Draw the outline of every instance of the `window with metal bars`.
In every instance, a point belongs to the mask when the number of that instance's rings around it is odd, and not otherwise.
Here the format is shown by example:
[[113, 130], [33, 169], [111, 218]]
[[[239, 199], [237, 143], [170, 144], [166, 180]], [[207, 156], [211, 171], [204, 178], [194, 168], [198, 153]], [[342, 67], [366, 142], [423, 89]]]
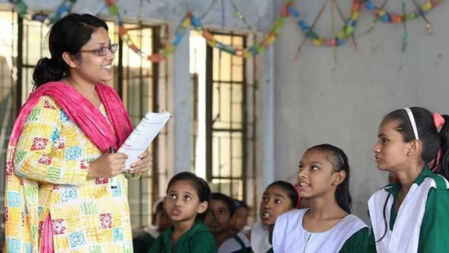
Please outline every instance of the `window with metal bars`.
[[[0, 85], [0, 158], [4, 161], [10, 131], [19, 108], [26, 100], [33, 87], [32, 75], [35, 65], [40, 58], [49, 56], [47, 35], [50, 28], [41, 22], [22, 19], [13, 11], [0, 11], [0, 22], [2, 29], [2, 39], [0, 55], [0, 77], [2, 81]], [[119, 37], [118, 28], [113, 22], [107, 22], [111, 40], [119, 42], [119, 48], [115, 58], [113, 71], [114, 77], [111, 83], [120, 94], [132, 120], [133, 124], [137, 123], [147, 111], [157, 111], [167, 108], [168, 99], [167, 84], [167, 62], [153, 63], [133, 53]], [[150, 147], [153, 157], [153, 168], [139, 179], [129, 179], [129, 197], [132, 227], [137, 228], [146, 226], [151, 223], [152, 205], [160, 195], [160, 184], [166, 184], [168, 175], [167, 168], [168, 159], [167, 130], [164, 129]], [[133, 42], [146, 53], [150, 54], [159, 50], [161, 46], [161, 40], [167, 36], [167, 28], [163, 26], [157, 26], [127, 23], [125, 25]], [[4, 191], [4, 179], [5, 163], [0, 163], [0, 197], [3, 201]]]
[[[193, 88], [193, 134], [192, 141], [193, 145], [192, 166], [194, 171], [199, 175], [207, 178], [213, 191], [221, 192], [237, 199], [246, 201], [250, 206], [255, 206], [255, 172], [256, 164], [255, 160], [256, 146], [255, 132], [256, 128], [256, 96], [255, 59], [245, 59], [241, 57], [231, 55], [209, 46], [199, 33], [193, 32], [191, 36], [191, 68]], [[237, 48], [243, 48], [251, 44], [254, 40], [254, 34], [236, 34], [214, 33], [215, 38], [219, 41]]]
[[[158, 63], [153, 63], [139, 56], [129, 48], [120, 40], [116, 29], [109, 29], [114, 32], [113, 38], [119, 41], [119, 49], [116, 58], [117, 63], [114, 68], [116, 75], [114, 75], [114, 85], [121, 95], [129, 114], [133, 124], [136, 125], [148, 111], [159, 111], [167, 109], [168, 105], [167, 77], [167, 67], [166, 62]], [[151, 223], [152, 211], [152, 204], [157, 201], [163, 190], [159, 185], [165, 185], [168, 179], [168, 173], [167, 169], [168, 159], [168, 135], [166, 127], [158, 136], [150, 147], [153, 157], [153, 167], [149, 172], [141, 176], [139, 180], [129, 180], [128, 192], [131, 212], [131, 219], [133, 228], [139, 228], [147, 226]], [[165, 26], [156, 26], [146, 25], [141, 24], [125, 24], [129, 37], [137, 47], [147, 54], [159, 51], [161, 47], [161, 40], [167, 36], [167, 30]], [[107, 23], [110, 28], [116, 26], [112, 23]]]

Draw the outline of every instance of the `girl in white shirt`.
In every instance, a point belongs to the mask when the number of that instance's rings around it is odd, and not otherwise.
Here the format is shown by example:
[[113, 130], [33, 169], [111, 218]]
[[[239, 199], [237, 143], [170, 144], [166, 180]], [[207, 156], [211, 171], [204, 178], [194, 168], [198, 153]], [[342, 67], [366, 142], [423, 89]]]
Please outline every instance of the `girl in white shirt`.
[[351, 198], [349, 190], [349, 168], [347, 156], [340, 148], [327, 144], [322, 144], [310, 148], [305, 152], [299, 164], [298, 183], [299, 187], [298, 191], [301, 198], [310, 198], [310, 208], [291, 211], [282, 215], [277, 219], [273, 233], [273, 249], [275, 253], [292, 252], [363, 252], [369, 235], [369, 231], [365, 224], [358, 218], [351, 214]]
[[261, 221], [254, 224], [251, 231], [251, 244], [252, 250], [256, 253], [263, 253], [272, 252], [272, 233], [277, 217], [284, 213], [294, 209], [298, 206], [299, 200], [298, 193], [293, 185], [285, 181], [276, 181], [267, 186], [263, 194], [259, 209], [259, 213]]

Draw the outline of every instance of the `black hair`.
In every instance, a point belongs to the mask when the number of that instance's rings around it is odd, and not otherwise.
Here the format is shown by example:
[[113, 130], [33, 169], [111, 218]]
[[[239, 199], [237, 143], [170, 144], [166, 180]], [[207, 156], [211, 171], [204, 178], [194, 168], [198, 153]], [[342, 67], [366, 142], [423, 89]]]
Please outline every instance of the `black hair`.
[[[436, 172], [449, 179], [449, 115], [441, 115], [445, 119], [445, 123], [442, 127], [439, 134], [435, 125], [433, 115], [429, 110], [419, 107], [410, 107], [415, 121], [419, 139], [422, 144], [422, 148], [421, 159], [427, 164], [437, 157], [438, 150], [441, 148], [441, 156], [440, 161], [433, 163], [434, 168], [439, 163], [440, 169]], [[387, 121], [398, 120], [399, 124], [396, 129], [402, 136], [404, 142], [409, 142], [415, 139], [412, 125], [408, 115], [405, 109], [397, 109], [386, 115], [382, 121], [382, 124]]]
[[[180, 172], [171, 178], [168, 184], [167, 189], [167, 194], [169, 189], [175, 182], [180, 181], [190, 181], [198, 196], [200, 202], [204, 202], [206, 201], [209, 203], [211, 199], [211, 191], [209, 186], [205, 180], [201, 178], [190, 172]], [[207, 213], [207, 209], [206, 211], [200, 214], [198, 214], [197, 218], [203, 219], [206, 213]]]
[[[449, 179], [449, 115], [441, 115], [445, 121], [439, 133], [435, 125], [433, 114], [427, 109], [420, 107], [410, 107], [417, 129], [419, 139], [422, 144], [422, 149], [421, 158], [427, 165], [433, 160], [438, 158], [438, 150], [441, 149], [441, 155], [440, 160], [432, 163], [432, 170], [437, 169], [438, 164], [440, 167], [436, 172]], [[396, 109], [385, 116], [382, 121], [381, 125], [386, 122], [396, 120], [400, 122], [396, 129], [401, 135], [404, 142], [409, 142], [416, 139], [411, 121], [405, 109]], [[386, 215], [386, 210], [388, 201], [392, 193], [389, 192], [383, 207], [383, 215], [385, 227], [385, 232], [377, 242], [381, 241], [385, 237], [388, 230], [388, 225]]]
[[158, 213], [165, 212], [163, 204], [163, 201], [158, 201], [156, 204], [154, 213]]
[[230, 216], [232, 217], [235, 212], [236, 209], [234, 204], [234, 200], [230, 197], [229, 196], [222, 193], [214, 192], [211, 196], [211, 200], [218, 200], [224, 202], [225, 204], [228, 208], [230, 212]]
[[298, 193], [296, 189], [291, 183], [284, 181], [275, 181], [266, 187], [265, 191], [271, 187], [275, 186], [279, 187], [283, 190], [285, 191], [291, 202], [291, 206], [292, 208], [296, 208], [298, 204], [299, 198], [299, 197]]
[[350, 177], [350, 169], [347, 157], [343, 150], [335, 146], [328, 144], [322, 144], [311, 147], [306, 151], [316, 150], [328, 152], [332, 157], [330, 161], [335, 171], [345, 171], [346, 176], [342, 183], [339, 184], [335, 192], [335, 198], [337, 203], [342, 209], [348, 213], [351, 213], [352, 201], [350, 193], [349, 181]]
[[249, 210], [249, 207], [245, 202], [235, 199], [234, 198], [233, 202], [235, 210], [239, 209], [240, 208], [245, 208]]
[[46, 82], [57, 81], [69, 75], [69, 67], [62, 57], [63, 52], [67, 52], [79, 59], [79, 52], [83, 45], [84, 45], [90, 40], [91, 36], [98, 28], [102, 27], [106, 30], [108, 30], [107, 24], [102, 20], [89, 14], [69, 14], [58, 21], [52, 26], [49, 32], [49, 49], [51, 58], [44, 57], [39, 60], [33, 72], [33, 78], [35, 89]]

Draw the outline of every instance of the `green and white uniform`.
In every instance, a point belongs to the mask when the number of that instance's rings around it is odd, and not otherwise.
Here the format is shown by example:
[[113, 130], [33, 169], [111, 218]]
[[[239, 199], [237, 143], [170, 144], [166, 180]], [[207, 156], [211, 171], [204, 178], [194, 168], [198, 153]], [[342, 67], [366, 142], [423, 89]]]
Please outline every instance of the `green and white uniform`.
[[401, 185], [397, 183], [387, 186], [373, 194], [368, 203], [374, 238], [372, 238], [372, 244], [374, 248], [374, 240], [377, 252], [393, 252], [398, 253], [405, 252], [409, 253], [422, 252], [447, 252], [449, 248], [449, 184], [445, 178], [430, 171], [427, 165], [418, 177], [414, 182], [397, 212], [393, 209]]

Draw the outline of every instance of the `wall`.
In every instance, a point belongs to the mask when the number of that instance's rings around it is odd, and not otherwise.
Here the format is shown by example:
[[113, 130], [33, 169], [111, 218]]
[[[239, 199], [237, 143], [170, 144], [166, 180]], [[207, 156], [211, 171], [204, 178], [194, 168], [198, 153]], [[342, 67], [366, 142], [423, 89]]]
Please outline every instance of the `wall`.
[[[303, 36], [293, 21], [288, 22], [280, 38], [274, 48], [274, 110], [275, 132], [274, 137], [276, 178], [294, 181], [297, 173], [297, 163], [306, 148], [316, 144], [329, 143], [339, 146], [348, 154], [351, 167], [351, 182], [354, 212], [367, 220], [367, 202], [369, 195], [387, 183], [387, 175], [377, 170], [373, 155], [373, 146], [377, 140], [377, 129], [383, 115], [395, 109], [410, 106], [422, 106], [434, 111], [449, 113], [449, 86], [447, 82], [449, 78], [449, 54], [447, 26], [449, 22], [449, 5], [443, 2], [439, 7], [426, 15], [433, 26], [433, 36], [426, 36], [425, 23], [420, 18], [407, 23], [409, 42], [406, 52], [401, 52], [403, 29], [402, 25], [378, 23], [372, 32], [356, 40], [360, 51], [355, 51], [351, 41], [337, 50], [337, 62], [334, 61], [334, 51], [330, 48], [317, 48], [309, 42], [303, 47], [300, 58], [295, 60], [293, 56]], [[296, 4], [303, 16], [310, 24], [324, 1], [297, 0]], [[316, 31], [321, 34], [331, 34], [331, 13], [328, 5], [317, 25]], [[363, 12], [355, 34], [359, 35], [368, 29], [373, 19], [370, 13]], [[389, 1], [387, 8], [400, 13], [400, 3]], [[348, 14], [350, 1], [340, 7]], [[412, 1], [407, 1], [407, 10], [413, 10]], [[335, 22], [339, 30], [341, 22]]]
[[[168, 24], [172, 33], [188, 10], [192, 10], [197, 17], [202, 17], [211, 6], [211, 11], [202, 19], [202, 23], [208, 27], [247, 31], [248, 27], [240, 19], [236, 17], [229, 0], [224, 0], [225, 14], [224, 24], [222, 24], [222, 11], [221, 0], [133, 0], [116, 0], [118, 6], [123, 19], [133, 21], [142, 20]], [[189, 41], [186, 36], [169, 60], [170, 66], [169, 89], [172, 97], [171, 110], [173, 117], [170, 121], [169, 126], [174, 134], [172, 142], [173, 150], [173, 163], [168, 170], [178, 172], [190, 168], [191, 150], [191, 97], [184, 94], [191, 94], [191, 88], [189, 68]], [[272, 119], [274, 111], [273, 106], [274, 97], [273, 88], [273, 68], [272, 63], [274, 53], [272, 48], [262, 57], [264, 58], [259, 87], [261, 91], [259, 101], [264, 101], [260, 112], [257, 133], [262, 147], [258, 155], [260, 159], [258, 163], [261, 171], [258, 175], [258, 193], [262, 192], [263, 187], [274, 180], [274, 164], [273, 139], [274, 124]], [[271, 27], [273, 16], [273, 0], [247, 0], [243, 1], [233, 0], [236, 5], [247, 20], [249, 26], [260, 31], [266, 31]], [[72, 12], [97, 14], [103, 17], [108, 17], [109, 13], [102, 1], [77, 0]], [[62, 0], [25, 0], [31, 11], [48, 10], [56, 10]], [[11, 7], [7, 0], [0, 0], [2, 6]]]

